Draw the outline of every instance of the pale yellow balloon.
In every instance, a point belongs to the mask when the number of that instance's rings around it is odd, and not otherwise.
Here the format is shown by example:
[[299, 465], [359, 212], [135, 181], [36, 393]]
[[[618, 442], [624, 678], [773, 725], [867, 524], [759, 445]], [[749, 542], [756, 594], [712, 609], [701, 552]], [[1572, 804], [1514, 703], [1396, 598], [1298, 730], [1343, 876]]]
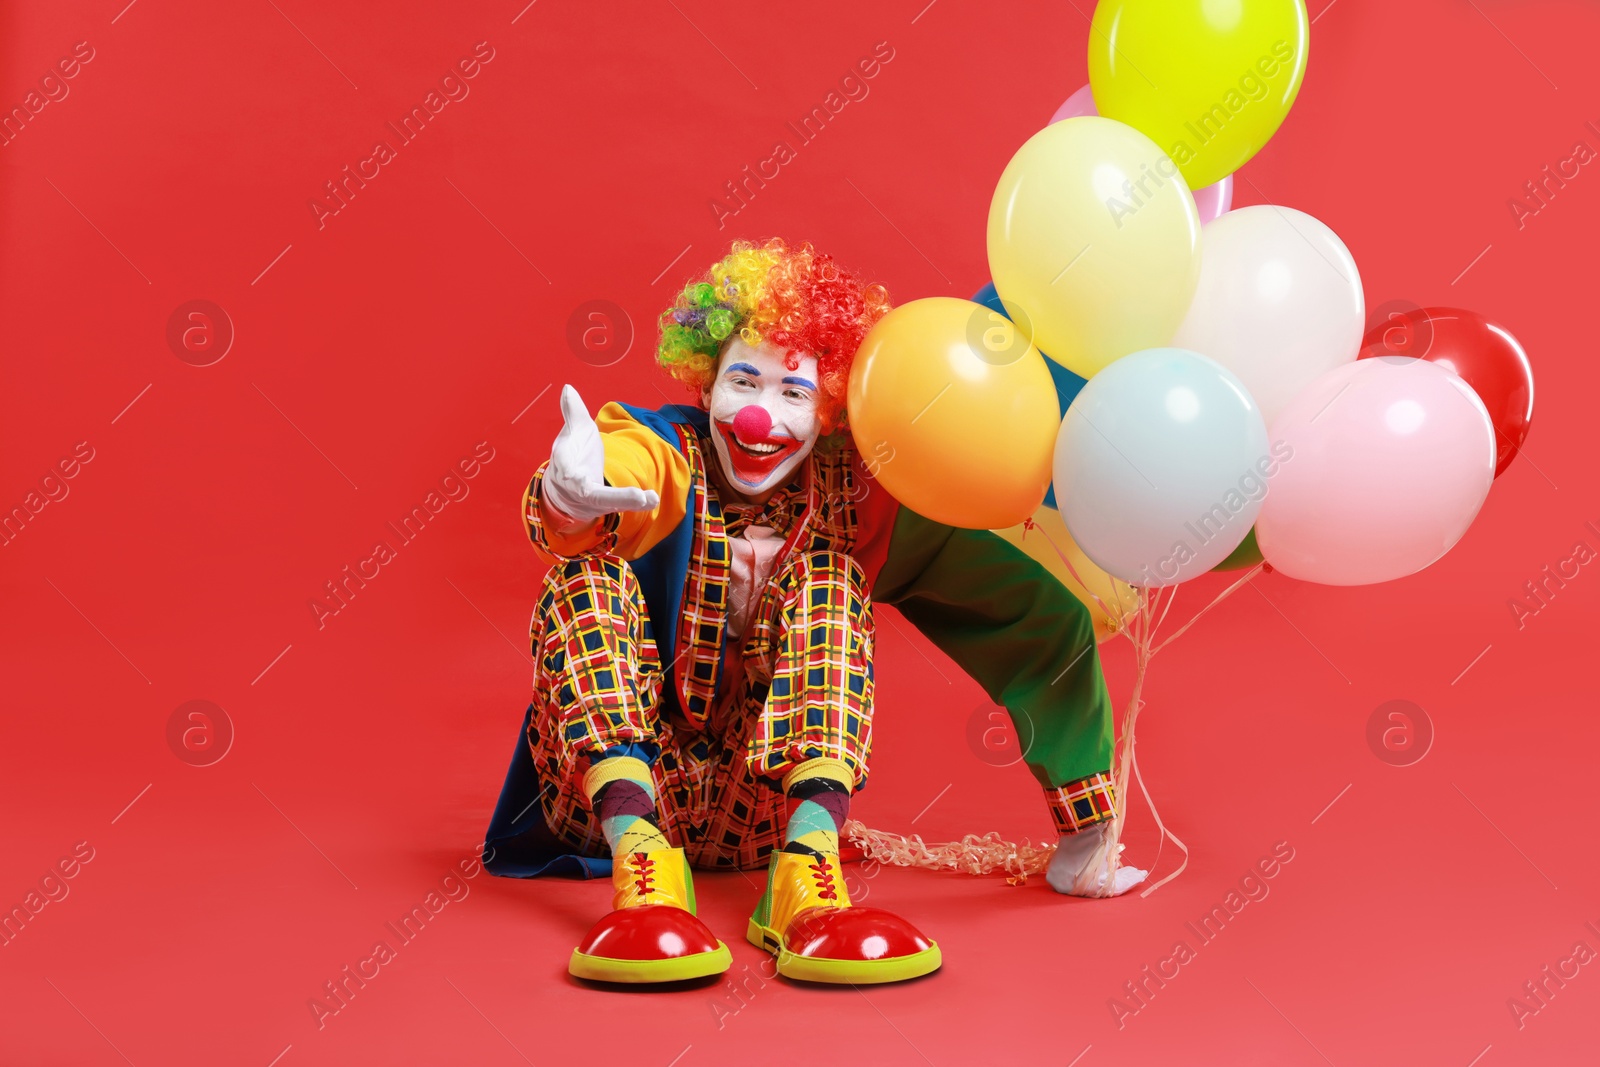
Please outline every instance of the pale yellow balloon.
[[1127, 124], [1087, 115], [1054, 123], [1028, 139], [1004, 170], [991, 203], [987, 240], [991, 277], [1007, 311], [1041, 351], [1085, 379], [1118, 358], [1143, 349], [1167, 345], [1185, 316], [1199, 280], [1200, 224], [1195, 202], [1175, 163], [1153, 141]]
[[1021, 525], [993, 531], [1038, 562], [1088, 608], [1094, 624], [1097, 641], [1102, 642], [1119, 631], [1120, 620], [1137, 610], [1137, 593], [1130, 585], [1109, 575], [1086, 556], [1074, 541], [1056, 509], [1041, 505], [1033, 515], [1031, 528]]
[[928, 519], [954, 526], [981, 530], [1016, 524], [1032, 514], [1048, 491], [1059, 416], [1054, 386], [1043, 357], [1011, 325], [981, 305], [964, 299], [937, 297], [912, 301], [890, 311], [867, 333], [854, 360], [849, 384], [848, 409], [850, 430], [867, 469], [893, 498]]

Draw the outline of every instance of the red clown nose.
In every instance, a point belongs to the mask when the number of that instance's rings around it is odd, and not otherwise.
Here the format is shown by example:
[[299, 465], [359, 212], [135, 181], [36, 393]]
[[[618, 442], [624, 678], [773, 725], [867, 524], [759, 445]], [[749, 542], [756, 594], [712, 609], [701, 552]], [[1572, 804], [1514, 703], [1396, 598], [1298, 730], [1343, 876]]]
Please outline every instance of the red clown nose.
[[732, 420], [732, 427], [737, 438], [744, 442], [764, 442], [770, 433], [772, 425], [771, 416], [765, 408], [759, 405], [754, 404], [743, 407]]

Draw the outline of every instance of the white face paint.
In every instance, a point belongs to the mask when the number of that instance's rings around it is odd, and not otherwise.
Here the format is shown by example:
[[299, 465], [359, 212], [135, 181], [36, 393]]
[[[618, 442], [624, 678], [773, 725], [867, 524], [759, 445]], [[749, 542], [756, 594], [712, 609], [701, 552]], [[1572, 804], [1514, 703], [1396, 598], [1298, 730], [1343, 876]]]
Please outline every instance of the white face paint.
[[818, 413], [817, 358], [808, 354], [799, 357], [796, 368], [787, 367], [784, 354], [765, 345], [753, 347], [736, 337], [725, 349], [719, 361], [717, 376], [707, 392], [712, 438], [724, 476], [738, 494], [758, 500], [785, 484], [807, 457], [822, 432]]

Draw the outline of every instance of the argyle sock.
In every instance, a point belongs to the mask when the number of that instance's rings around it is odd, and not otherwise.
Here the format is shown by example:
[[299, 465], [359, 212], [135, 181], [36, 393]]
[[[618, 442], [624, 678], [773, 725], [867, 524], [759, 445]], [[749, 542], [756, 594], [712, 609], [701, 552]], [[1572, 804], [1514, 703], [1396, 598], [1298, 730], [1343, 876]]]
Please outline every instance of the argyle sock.
[[788, 813], [783, 851], [811, 855], [837, 855], [840, 849], [839, 836], [847, 817], [854, 775], [842, 761], [828, 758], [807, 760], [790, 772], [784, 782]]
[[654, 787], [649, 765], [635, 757], [618, 755], [602, 758], [594, 762], [585, 777], [584, 785], [590, 796], [592, 807], [600, 819], [602, 831], [614, 857], [672, 847], [660, 829], [655, 808]]

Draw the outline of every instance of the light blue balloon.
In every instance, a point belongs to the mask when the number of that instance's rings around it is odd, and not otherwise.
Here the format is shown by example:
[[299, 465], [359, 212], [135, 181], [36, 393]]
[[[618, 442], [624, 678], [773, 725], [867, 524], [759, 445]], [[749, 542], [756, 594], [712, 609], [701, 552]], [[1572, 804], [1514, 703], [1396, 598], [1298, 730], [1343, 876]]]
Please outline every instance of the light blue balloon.
[[1268, 479], [1285, 461], [1272, 453], [1261, 412], [1240, 379], [1215, 361], [1181, 348], [1144, 349], [1115, 361], [1089, 380], [1065, 414], [1055, 450], [1054, 483], [1061, 515], [1076, 543], [1105, 571], [1132, 584], [1149, 587], [1172, 585], [1207, 572], [1227, 557], [1249, 533], [1265, 497]]

